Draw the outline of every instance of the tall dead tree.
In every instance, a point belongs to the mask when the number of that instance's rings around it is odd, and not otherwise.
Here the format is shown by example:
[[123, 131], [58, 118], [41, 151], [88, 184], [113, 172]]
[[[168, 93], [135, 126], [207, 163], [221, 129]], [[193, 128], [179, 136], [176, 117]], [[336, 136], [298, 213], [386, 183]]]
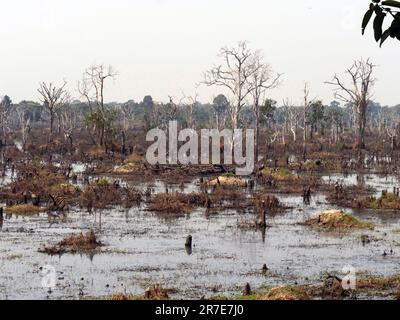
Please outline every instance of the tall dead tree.
[[375, 80], [373, 77], [373, 71], [375, 67], [368, 58], [366, 61], [361, 59], [354, 62], [350, 68], [346, 70], [346, 73], [349, 77], [351, 81], [349, 85], [344, 84], [336, 74], [332, 81], [327, 83], [335, 87], [335, 98], [352, 105], [356, 114], [357, 118], [358, 135], [357, 140], [357, 148], [360, 150], [365, 148], [366, 111], [371, 98], [371, 89], [374, 84]]
[[121, 110], [122, 122], [121, 143], [121, 153], [125, 156], [127, 152], [126, 143], [126, 137], [127, 133], [131, 127], [135, 117], [134, 109], [132, 105], [131, 106], [129, 102], [123, 103], [120, 108]]
[[247, 42], [239, 42], [236, 47], [230, 48], [225, 47], [221, 49], [220, 56], [225, 63], [215, 67], [205, 73], [203, 83], [208, 86], [217, 86], [225, 88], [231, 94], [231, 100], [229, 106], [229, 113], [231, 120], [232, 128], [237, 130], [239, 121], [239, 114], [242, 108], [244, 107], [246, 99], [252, 91], [252, 88], [249, 83], [249, 79], [258, 71], [259, 66], [254, 65], [253, 53], [247, 46]]
[[194, 114], [194, 110], [198, 102], [198, 96], [197, 90], [196, 90], [193, 96], [186, 96], [184, 92], [182, 92], [183, 97], [180, 102], [184, 110], [187, 126], [188, 128], [193, 129], [195, 124]]
[[41, 100], [44, 106], [47, 110], [49, 114], [50, 120], [50, 130], [48, 140], [50, 143], [52, 138], [53, 133], [54, 119], [56, 115], [57, 110], [62, 104], [63, 100], [66, 96], [66, 92], [65, 88], [67, 83], [64, 79], [64, 83], [60, 86], [57, 86], [52, 83], [47, 84], [44, 82], [41, 83], [38, 91], [41, 96]]
[[87, 118], [90, 128], [92, 140], [97, 144], [101, 146], [105, 146], [105, 136], [109, 118], [108, 113], [105, 107], [104, 98], [105, 83], [109, 79], [115, 79], [117, 73], [112, 66], [105, 67], [103, 64], [98, 65], [93, 65], [84, 71], [82, 81], [78, 83], [78, 90], [80, 93], [86, 100], [90, 110], [90, 113]]
[[21, 103], [17, 105], [15, 109], [18, 120], [21, 133], [22, 145], [22, 150], [25, 151], [26, 149], [26, 145], [28, 137], [30, 130], [30, 118], [26, 116], [26, 105], [25, 103]]
[[264, 62], [264, 57], [259, 51], [253, 55], [252, 62], [252, 66], [254, 69], [254, 71], [248, 79], [249, 88], [250, 88], [253, 101], [253, 110], [255, 117], [255, 158], [258, 162], [259, 149], [258, 151], [259, 141], [260, 112], [261, 99], [265, 100], [265, 95], [267, 90], [272, 89], [278, 86], [282, 74], [275, 74], [272, 69], [270, 65]]
[[62, 105], [59, 110], [59, 121], [61, 124], [64, 137], [64, 141], [68, 144], [70, 152], [74, 151], [73, 150], [73, 133], [76, 128], [80, 125], [80, 121], [78, 113], [76, 108], [73, 104], [69, 96]]
[[310, 109], [312, 104], [315, 99], [310, 100], [309, 95], [310, 95], [310, 91], [308, 83], [305, 83], [303, 91], [303, 100], [304, 104], [303, 107], [302, 120], [303, 138], [303, 148], [302, 153], [304, 162], [306, 160], [306, 156], [307, 150], [306, 151], [307, 145], [307, 138], [308, 134], [309, 118]]
[[7, 144], [7, 130], [8, 116], [10, 112], [12, 104], [12, 101], [9, 96], [6, 95], [1, 99], [0, 104], [0, 114], [1, 134], [1, 147], [6, 146]]

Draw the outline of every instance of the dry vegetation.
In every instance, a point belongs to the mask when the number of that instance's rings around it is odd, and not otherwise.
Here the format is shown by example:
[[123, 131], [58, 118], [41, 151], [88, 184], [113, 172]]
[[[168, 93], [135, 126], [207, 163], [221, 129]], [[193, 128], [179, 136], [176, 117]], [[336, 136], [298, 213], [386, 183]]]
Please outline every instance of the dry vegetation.
[[320, 214], [317, 218], [308, 220], [304, 223], [306, 225], [327, 231], [342, 231], [356, 229], [371, 229], [373, 228], [372, 224], [365, 222], [359, 220], [349, 214], [343, 212], [338, 210], [330, 210]]
[[97, 239], [97, 237], [92, 229], [85, 234], [72, 235], [65, 238], [55, 245], [50, 246], [46, 246], [39, 249], [39, 252], [46, 253], [50, 255], [56, 255], [66, 253], [78, 253], [92, 251], [104, 245]]

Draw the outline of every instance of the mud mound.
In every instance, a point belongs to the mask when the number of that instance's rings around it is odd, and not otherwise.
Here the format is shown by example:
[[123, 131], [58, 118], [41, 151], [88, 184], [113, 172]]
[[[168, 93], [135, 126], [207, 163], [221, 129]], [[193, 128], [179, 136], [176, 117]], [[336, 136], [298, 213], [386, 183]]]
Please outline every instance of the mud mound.
[[244, 187], [246, 186], [246, 182], [239, 178], [234, 175], [226, 174], [228, 175], [223, 175], [216, 178], [212, 180], [207, 183], [210, 186], [219, 186], [238, 187]]
[[301, 288], [290, 286], [283, 286], [275, 288], [269, 290], [266, 295], [262, 296], [260, 300], [310, 300], [310, 298]]
[[125, 174], [133, 173], [134, 172], [140, 169], [140, 166], [137, 164], [133, 162], [129, 162], [120, 166], [115, 167], [113, 170], [114, 173]]
[[339, 210], [328, 210], [319, 215], [319, 217], [315, 219], [306, 220], [305, 224], [314, 227], [326, 230], [331, 230], [342, 229], [346, 230], [351, 229], [371, 229], [374, 227], [370, 223], [364, 222], [357, 219], [350, 215]]

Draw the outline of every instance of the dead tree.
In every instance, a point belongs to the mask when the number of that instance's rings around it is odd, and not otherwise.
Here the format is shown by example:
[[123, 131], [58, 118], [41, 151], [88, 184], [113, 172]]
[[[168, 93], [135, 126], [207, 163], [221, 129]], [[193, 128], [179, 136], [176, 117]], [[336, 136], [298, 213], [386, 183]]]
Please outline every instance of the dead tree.
[[221, 49], [220, 56], [224, 60], [224, 64], [213, 68], [205, 73], [203, 83], [208, 86], [217, 86], [225, 88], [232, 96], [232, 100], [229, 106], [229, 113], [231, 120], [232, 128], [237, 130], [239, 122], [239, 114], [245, 104], [246, 99], [252, 91], [252, 87], [248, 84], [250, 79], [257, 71], [261, 67], [254, 64], [253, 53], [247, 46], [247, 42], [239, 42], [237, 47], [231, 48], [225, 47]]
[[366, 116], [366, 110], [371, 98], [371, 89], [375, 81], [373, 77], [373, 72], [375, 65], [372, 64], [369, 59], [365, 61], [361, 59], [354, 62], [350, 68], [346, 70], [346, 74], [351, 78], [351, 84], [347, 85], [342, 82], [336, 74], [332, 81], [326, 83], [335, 86], [335, 94], [336, 98], [352, 105], [357, 117], [358, 134], [357, 141], [358, 150], [365, 149], [365, 138]]
[[282, 137], [283, 135], [283, 143], [285, 143], [284, 139], [285, 133], [285, 131], [290, 131], [292, 135], [294, 143], [295, 142], [297, 141], [297, 128], [299, 127], [300, 115], [300, 111], [301, 111], [298, 107], [294, 107], [289, 101], [288, 99], [287, 99], [283, 101], [283, 104], [284, 116], [285, 122], [283, 128]]
[[78, 116], [77, 111], [73, 106], [71, 99], [67, 99], [64, 103], [59, 110], [59, 116], [62, 127], [62, 130], [64, 135], [64, 139], [65, 143], [69, 146], [71, 153], [73, 149], [73, 133], [75, 129], [79, 126], [80, 122], [79, 116]]
[[125, 156], [127, 152], [126, 143], [126, 135], [128, 131], [131, 127], [132, 123], [134, 120], [135, 116], [133, 107], [129, 105], [129, 102], [128, 102], [121, 105], [122, 125], [122, 130], [121, 135], [122, 139], [121, 152]]
[[98, 65], [93, 65], [84, 71], [82, 81], [78, 83], [78, 90], [82, 96], [86, 99], [90, 112], [87, 118], [87, 122], [90, 128], [92, 140], [98, 145], [106, 147], [105, 136], [109, 118], [108, 112], [105, 107], [104, 98], [105, 83], [109, 79], [115, 79], [117, 72], [110, 66], [106, 67], [102, 64]]
[[15, 109], [17, 116], [21, 133], [22, 145], [22, 150], [25, 151], [29, 132], [30, 132], [30, 118], [26, 116], [26, 106], [22, 104], [18, 104]]
[[315, 99], [309, 100], [310, 91], [308, 83], [305, 83], [303, 91], [303, 99], [304, 103], [303, 108], [302, 121], [303, 139], [303, 151], [302, 149], [303, 157], [304, 162], [306, 159], [306, 155], [307, 151], [306, 149], [307, 143], [308, 129], [309, 123], [308, 119], [310, 110], [312, 104]]
[[264, 62], [263, 55], [259, 52], [255, 53], [252, 59], [253, 60], [252, 64], [254, 71], [248, 79], [249, 87], [251, 90], [251, 94], [253, 102], [253, 110], [255, 117], [255, 158], [258, 162], [259, 131], [260, 121], [260, 107], [261, 99], [265, 99], [265, 95], [267, 90], [272, 89], [278, 86], [282, 74], [275, 74], [272, 69], [270, 65]]
[[41, 96], [41, 100], [47, 110], [49, 114], [50, 120], [50, 134], [49, 132], [48, 142], [51, 142], [53, 131], [54, 119], [56, 115], [57, 108], [60, 107], [66, 95], [66, 91], [65, 88], [67, 83], [64, 79], [64, 83], [60, 86], [53, 85], [53, 83], [46, 84], [45, 81], [41, 83], [38, 91]]
[[194, 127], [194, 107], [195, 109], [197, 102], [198, 104], [198, 95], [197, 90], [196, 90], [193, 96], [186, 96], [184, 92], [182, 92], [183, 96], [183, 97], [180, 103], [183, 107], [184, 108], [186, 121], [188, 128], [193, 129]]
[[7, 131], [8, 115], [10, 111], [12, 104], [12, 102], [9, 96], [5, 95], [2, 99], [0, 103], [0, 113], [1, 133], [1, 147], [7, 145]]

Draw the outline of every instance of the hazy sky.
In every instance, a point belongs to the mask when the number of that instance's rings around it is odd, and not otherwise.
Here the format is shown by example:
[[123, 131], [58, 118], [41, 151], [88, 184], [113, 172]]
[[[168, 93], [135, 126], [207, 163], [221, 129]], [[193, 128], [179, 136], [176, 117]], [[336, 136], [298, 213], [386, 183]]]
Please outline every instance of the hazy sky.
[[[166, 101], [169, 95], [180, 98], [182, 90], [187, 96], [194, 93], [196, 83], [202, 80], [203, 72], [218, 63], [218, 51], [224, 45], [232, 46], [241, 40], [248, 40], [251, 48], [263, 50], [267, 60], [275, 70], [284, 74], [284, 80], [280, 88], [270, 92], [270, 96], [279, 101], [287, 97], [296, 103], [300, 101], [305, 80], [309, 82], [313, 96], [318, 96], [328, 103], [333, 99], [332, 88], [324, 83], [336, 73], [341, 74], [356, 58], [370, 57], [377, 66], [376, 75], [378, 80], [374, 89], [375, 100], [391, 105], [400, 103], [399, 85], [398, 81], [400, 42], [388, 41], [381, 50], [374, 41], [370, 30], [363, 38], [360, 31], [362, 17], [369, 4], [369, 0], [287, 0], [283, 2], [267, 0], [75, 0], [1, 0], [0, 5], [1, 16], [0, 23], [0, 96], [8, 93], [15, 102], [25, 99], [38, 100], [37, 86], [40, 81], [50, 81], [61, 83], [64, 78], [68, 81], [70, 89], [78, 99], [76, 84], [85, 68], [94, 63], [112, 64], [120, 74], [115, 82], [109, 84], [106, 94], [106, 101], [141, 100], [145, 94], [151, 94], [156, 101]], [[202, 102], [212, 99], [221, 90], [201, 87], [198, 91]]]

